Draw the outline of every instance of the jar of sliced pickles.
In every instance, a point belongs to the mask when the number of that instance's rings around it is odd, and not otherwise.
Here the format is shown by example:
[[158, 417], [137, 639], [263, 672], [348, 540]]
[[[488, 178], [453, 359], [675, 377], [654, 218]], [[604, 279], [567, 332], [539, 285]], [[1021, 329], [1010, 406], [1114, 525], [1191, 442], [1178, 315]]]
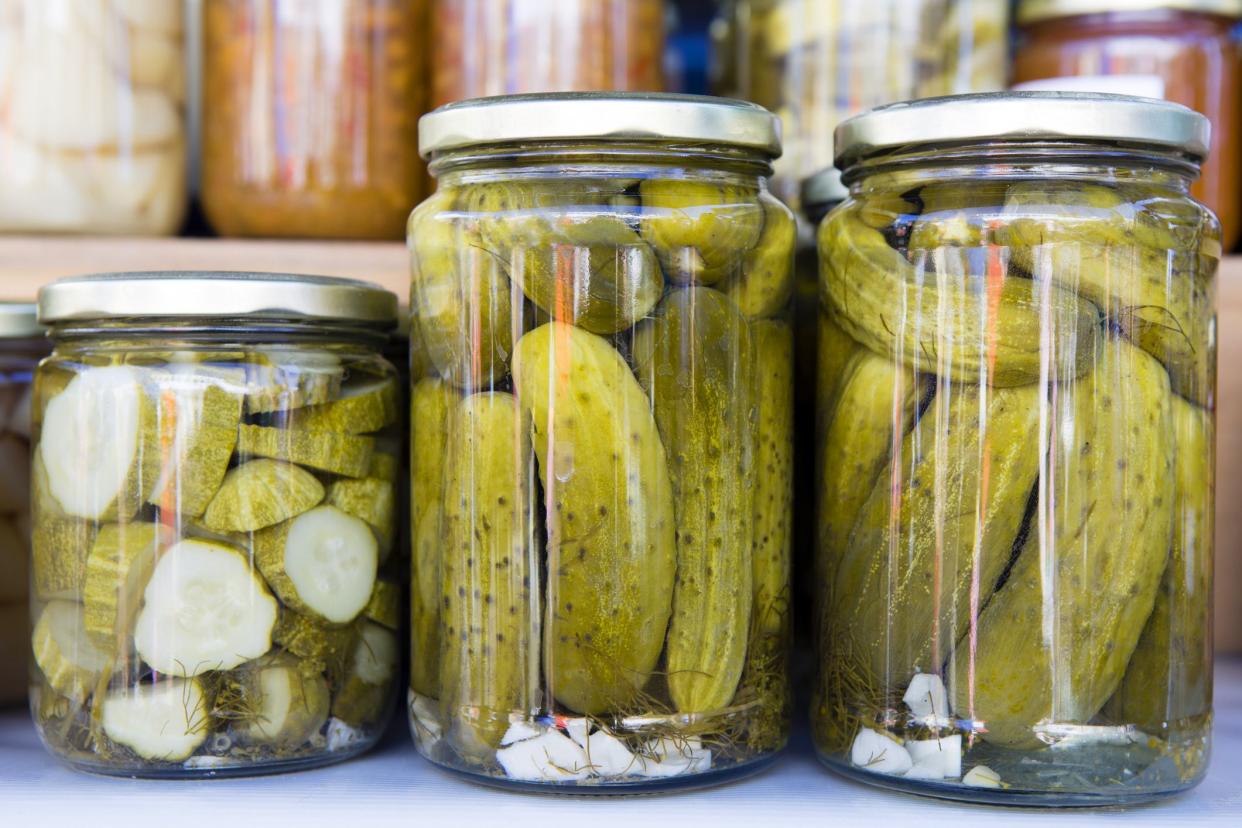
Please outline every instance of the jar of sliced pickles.
[[168, 235], [179, 230], [187, 208], [185, 43], [182, 3], [174, 0], [6, 0], [0, 4], [0, 232]]
[[425, 106], [426, 0], [203, 0], [203, 37], [204, 41], [202, 199], [209, 222], [222, 235], [382, 240], [401, 238], [406, 216], [420, 198], [425, 172], [416, 152], [416, 123]]
[[30, 418], [33, 368], [48, 349], [42, 329], [37, 323], [34, 304], [0, 302], [0, 706], [21, 702], [26, 697], [25, 668], [28, 637], [28, 569], [30, 536], [29, 459]]
[[777, 166], [772, 188], [790, 204], [797, 205], [801, 182], [833, 163], [832, 137], [835, 126], [849, 116], [878, 105], [914, 98], [1004, 89], [1007, 83], [1009, 3], [1005, 0], [732, 0], [724, 4], [716, 27], [716, 91], [757, 102], [782, 117], [785, 151]]
[[791, 494], [792, 334], [785, 317], [792, 284], [794, 217], [767, 191], [766, 178], [780, 145], [774, 117], [758, 106], [710, 98], [618, 95], [514, 96], [453, 104], [423, 118], [420, 141], [440, 188], [411, 215], [413, 338], [433, 369], [412, 391], [414, 533], [410, 721], [419, 750], [434, 762], [480, 780], [578, 792], [630, 791], [715, 782], [757, 769], [785, 745], [788, 729], [789, 503]]
[[1209, 144], [1207, 119], [1177, 104], [1107, 94], [1015, 93], [951, 98], [884, 107], [845, 122], [837, 131], [837, 157], [851, 196], [821, 224], [821, 418], [819, 556], [829, 571], [821, 601], [819, 678], [812, 713], [814, 744], [834, 769], [878, 785], [953, 799], [1036, 805], [1132, 803], [1193, 787], [1206, 772], [1210, 745], [1212, 668], [1211, 624], [1216, 326], [1215, 277], [1221, 251], [1219, 222], [1188, 194]]
[[217, 273], [138, 273], [85, 277], [57, 282], [40, 292], [39, 317], [50, 326], [56, 349], [37, 370], [34, 405], [31, 707], [42, 739], [54, 754], [78, 768], [109, 774], [175, 777], [273, 772], [327, 763], [355, 755], [375, 742], [388, 719], [398, 680], [401, 610], [400, 551], [393, 548], [400, 425], [396, 371], [379, 354], [395, 321], [396, 296], [366, 283], [307, 276]]

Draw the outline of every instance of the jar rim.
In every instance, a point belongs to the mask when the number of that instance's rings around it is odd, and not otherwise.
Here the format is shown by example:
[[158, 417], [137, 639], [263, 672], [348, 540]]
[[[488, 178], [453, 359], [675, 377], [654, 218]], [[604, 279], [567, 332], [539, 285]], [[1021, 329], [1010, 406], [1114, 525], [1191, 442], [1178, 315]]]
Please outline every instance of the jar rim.
[[29, 339], [42, 336], [45, 331], [43, 326], [39, 323], [35, 304], [27, 302], [0, 302], [0, 339]]
[[1206, 117], [1184, 106], [1166, 101], [1117, 94], [1041, 91], [957, 95], [903, 102], [879, 107], [843, 121], [835, 131], [835, 163], [842, 171], [864, 160], [929, 145], [994, 142], [1029, 143], [1066, 142], [1140, 146], [1160, 152], [1173, 152], [1197, 165], [1207, 154], [1210, 141], [1210, 123]]
[[228, 271], [149, 271], [94, 274], [61, 279], [39, 290], [38, 318], [43, 324], [151, 317], [203, 319], [308, 320], [360, 323], [364, 327], [387, 331], [397, 323], [397, 296], [379, 286], [362, 280], [299, 274]]
[[734, 147], [751, 150], [772, 160], [782, 155], [779, 119], [768, 110], [756, 104], [728, 98], [694, 95], [610, 92], [589, 93], [526, 94], [469, 99], [447, 104], [421, 117], [419, 125], [419, 148], [421, 156], [428, 160], [435, 154], [472, 147], [527, 142], [553, 142], [579, 140], [609, 142], [682, 142]]
[[1195, 12], [1229, 18], [1242, 18], [1242, 0], [1021, 0], [1016, 15], [1017, 24], [1024, 25], [1054, 19], [1095, 14], [1161, 11], [1174, 11]]

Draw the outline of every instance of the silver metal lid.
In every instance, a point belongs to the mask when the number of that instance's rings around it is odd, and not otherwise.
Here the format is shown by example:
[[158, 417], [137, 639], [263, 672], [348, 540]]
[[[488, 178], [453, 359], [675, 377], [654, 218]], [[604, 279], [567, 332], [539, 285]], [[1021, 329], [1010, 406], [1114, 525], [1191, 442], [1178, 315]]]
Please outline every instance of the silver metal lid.
[[1017, 23], [1027, 24], [1057, 18], [1106, 13], [1143, 12], [1163, 10], [1194, 12], [1230, 18], [1242, 18], [1242, 0], [1022, 0], [1017, 11]]
[[36, 305], [32, 303], [16, 302], [0, 302], [0, 339], [28, 339], [43, 336], [44, 330], [37, 320]]
[[817, 212], [821, 213], [848, 197], [849, 191], [843, 182], [841, 171], [835, 168], [828, 168], [816, 173], [804, 180], [801, 189], [801, 200], [805, 211], [810, 218]]
[[234, 272], [168, 271], [100, 274], [62, 279], [41, 289], [38, 300], [39, 321], [45, 323], [151, 317], [166, 318], [238, 318], [284, 320], [326, 320], [354, 322], [383, 329], [396, 325], [397, 295], [364, 281], [310, 275]]
[[1033, 91], [978, 94], [932, 98], [883, 106], [843, 121], [835, 131], [836, 165], [843, 170], [865, 158], [923, 145], [994, 141], [1030, 142], [1065, 141], [1113, 144], [1145, 145], [1159, 150], [1179, 152], [1198, 162], [1207, 154], [1211, 129], [1207, 118], [1180, 104], [1152, 99], [1110, 94]]
[[775, 159], [781, 154], [780, 124], [776, 116], [759, 105], [737, 100], [705, 96], [637, 93], [563, 93], [518, 95], [480, 98], [446, 104], [419, 119], [419, 150], [424, 159], [436, 153], [482, 145], [566, 140], [683, 142], [733, 146], [753, 150]]

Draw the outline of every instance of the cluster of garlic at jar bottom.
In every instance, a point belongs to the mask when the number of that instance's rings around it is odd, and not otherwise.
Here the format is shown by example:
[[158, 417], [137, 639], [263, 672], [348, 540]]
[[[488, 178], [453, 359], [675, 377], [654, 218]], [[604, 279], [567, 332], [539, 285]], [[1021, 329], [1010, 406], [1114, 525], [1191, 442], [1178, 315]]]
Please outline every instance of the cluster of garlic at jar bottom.
[[0, 8], [0, 150], [0, 228], [9, 231], [67, 231], [113, 233], [172, 233], [183, 218], [186, 200], [185, 53], [181, 3], [164, 0], [14, 0]]
[[397, 677], [401, 595], [394, 544], [399, 441], [391, 432], [399, 417], [396, 379], [350, 367], [335, 354], [280, 353], [223, 356], [143, 353], [103, 367], [46, 363], [38, 378], [33, 493], [33, 709], [47, 744], [67, 758], [105, 771], [167, 766], [206, 770], [296, 760], [370, 745], [385, 721]]

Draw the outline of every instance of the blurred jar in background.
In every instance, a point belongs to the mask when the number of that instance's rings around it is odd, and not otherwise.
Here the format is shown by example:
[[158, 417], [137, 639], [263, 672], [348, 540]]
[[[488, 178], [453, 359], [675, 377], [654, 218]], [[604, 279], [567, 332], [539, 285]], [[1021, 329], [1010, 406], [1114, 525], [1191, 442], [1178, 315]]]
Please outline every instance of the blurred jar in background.
[[0, 231], [161, 235], [178, 231], [186, 209], [186, 154], [184, 37], [182, 3], [163, 0], [0, 0]]
[[1022, 41], [1015, 55], [1014, 78], [1018, 89], [1118, 93], [1168, 99], [1207, 115], [1212, 125], [1212, 145], [1201, 176], [1191, 187], [1191, 194], [1214, 211], [1220, 220], [1225, 251], [1232, 250], [1242, 229], [1242, 106], [1239, 99], [1242, 83], [1236, 28], [1242, 17], [1242, 0], [1025, 0], [1018, 6], [1017, 19], [1022, 28]]
[[222, 235], [359, 239], [397, 239], [404, 236], [405, 217], [420, 198], [424, 173], [416, 148], [417, 120], [424, 108], [426, 0], [204, 0], [204, 113], [202, 199], [210, 224]]
[[833, 164], [833, 129], [845, 118], [881, 104], [917, 98], [1004, 89], [1007, 79], [1009, 3], [1004, 0], [726, 0], [714, 30], [716, 91], [756, 102], [782, 116], [785, 153], [777, 162], [772, 190], [796, 207], [802, 180]]
[[665, 0], [433, 0], [433, 27], [431, 73], [435, 106], [467, 98], [524, 93], [590, 91], [660, 91], [664, 90]]

